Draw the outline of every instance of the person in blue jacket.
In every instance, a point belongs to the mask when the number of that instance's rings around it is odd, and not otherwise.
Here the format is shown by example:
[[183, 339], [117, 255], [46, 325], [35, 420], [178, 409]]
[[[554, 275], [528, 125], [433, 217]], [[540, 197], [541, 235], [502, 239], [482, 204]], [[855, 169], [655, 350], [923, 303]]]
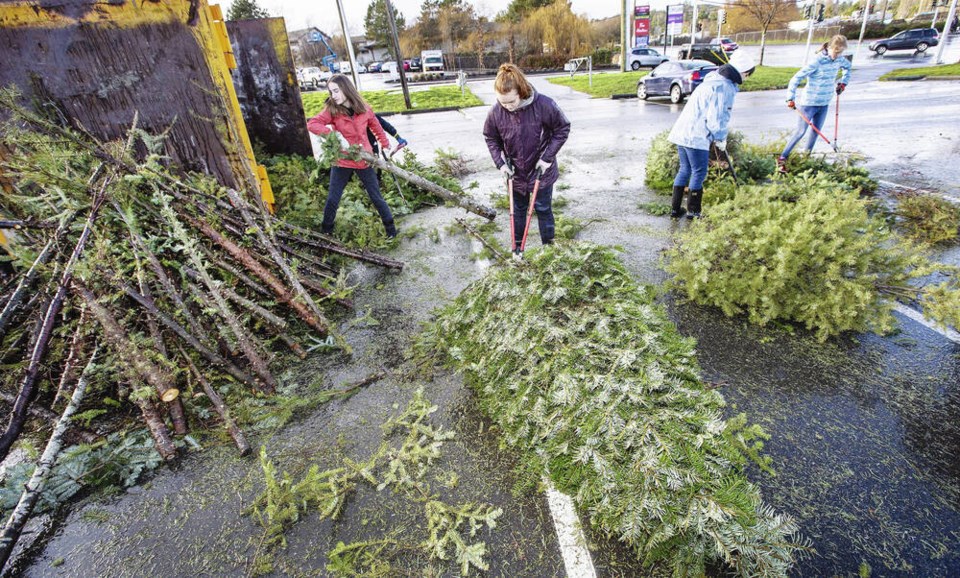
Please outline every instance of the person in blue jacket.
[[[701, 85], [695, 89], [669, 134], [668, 140], [677, 145], [680, 167], [674, 181], [671, 218], [681, 218], [685, 213], [688, 219], [700, 217], [704, 179], [707, 173], [711, 142], [720, 150], [726, 150], [726, 141], [731, 110], [740, 85], [755, 69], [755, 60], [741, 48], [735, 52], [728, 63], [707, 75]], [[689, 188], [689, 196], [686, 211], [681, 207], [684, 191]]]
[[[394, 137], [399, 145], [406, 145], [409, 143], [400, 136], [398, 130], [381, 115], [379, 113], [375, 113], [376, 118], [385, 132]], [[368, 139], [372, 147], [374, 156], [378, 156], [379, 152], [378, 142], [372, 130], [368, 128], [367, 133]]]
[[[812, 62], [804, 67], [793, 76], [788, 85], [787, 106], [795, 110], [799, 104], [799, 111], [820, 131], [827, 116], [828, 107], [834, 95], [840, 95], [845, 89], [850, 80], [851, 62], [841, 56], [847, 47], [847, 39], [841, 35], [837, 35], [823, 45]], [[787, 172], [786, 165], [787, 159], [794, 147], [802, 139], [808, 128], [807, 122], [802, 118], [798, 118], [797, 129], [789, 141], [777, 160], [778, 170], [782, 175]], [[807, 153], [812, 151], [818, 137], [815, 131], [810, 131], [806, 148]], [[798, 102], [796, 95], [799, 85], [804, 78], [808, 82]]]

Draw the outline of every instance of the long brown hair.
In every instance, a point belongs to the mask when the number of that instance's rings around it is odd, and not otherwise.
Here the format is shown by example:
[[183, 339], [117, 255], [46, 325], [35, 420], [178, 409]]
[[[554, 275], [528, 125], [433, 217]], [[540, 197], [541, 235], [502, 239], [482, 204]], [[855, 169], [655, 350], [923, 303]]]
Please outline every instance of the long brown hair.
[[349, 115], [351, 108], [353, 113], [358, 113], [366, 111], [368, 106], [353, 84], [347, 76], [340, 74], [335, 74], [328, 79], [328, 84], [333, 83], [338, 86], [345, 97], [344, 103], [340, 106], [329, 95], [325, 102], [326, 108], [332, 116], [345, 115]]
[[506, 94], [516, 89], [520, 100], [528, 99], [533, 93], [533, 87], [527, 79], [522, 71], [514, 64], [506, 63], [500, 66], [495, 80], [494, 87], [497, 93], [502, 94]]

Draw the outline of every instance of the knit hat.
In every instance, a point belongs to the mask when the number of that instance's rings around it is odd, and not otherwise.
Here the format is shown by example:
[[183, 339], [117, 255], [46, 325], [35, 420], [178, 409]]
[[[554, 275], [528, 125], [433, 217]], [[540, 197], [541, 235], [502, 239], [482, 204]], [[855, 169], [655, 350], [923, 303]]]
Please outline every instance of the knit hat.
[[752, 72], [756, 65], [755, 60], [741, 48], [733, 53], [729, 60], [729, 64], [735, 68], [742, 75]]

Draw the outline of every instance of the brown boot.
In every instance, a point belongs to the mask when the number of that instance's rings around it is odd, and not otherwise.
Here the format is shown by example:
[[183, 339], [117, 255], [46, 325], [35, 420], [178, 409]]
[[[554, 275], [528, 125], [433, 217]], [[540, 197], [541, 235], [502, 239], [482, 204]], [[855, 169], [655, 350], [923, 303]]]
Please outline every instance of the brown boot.
[[782, 175], [788, 174], [786, 163], [787, 159], [783, 157], [778, 157], [776, 162], [777, 164], [777, 172]]

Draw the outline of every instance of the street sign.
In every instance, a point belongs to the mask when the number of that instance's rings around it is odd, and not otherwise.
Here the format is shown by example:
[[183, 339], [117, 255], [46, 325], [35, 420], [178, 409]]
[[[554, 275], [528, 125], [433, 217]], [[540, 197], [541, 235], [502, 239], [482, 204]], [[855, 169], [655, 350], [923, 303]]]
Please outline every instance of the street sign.
[[672, 5], [667, 7], [667, 24], [668, 34], [673, 35], [680, 34], [683, 23], [683, 5]]
[[650, 5], [637, 5], [634, 10], [634, 47], [644, 47], [649, 45], [650, 23]]

